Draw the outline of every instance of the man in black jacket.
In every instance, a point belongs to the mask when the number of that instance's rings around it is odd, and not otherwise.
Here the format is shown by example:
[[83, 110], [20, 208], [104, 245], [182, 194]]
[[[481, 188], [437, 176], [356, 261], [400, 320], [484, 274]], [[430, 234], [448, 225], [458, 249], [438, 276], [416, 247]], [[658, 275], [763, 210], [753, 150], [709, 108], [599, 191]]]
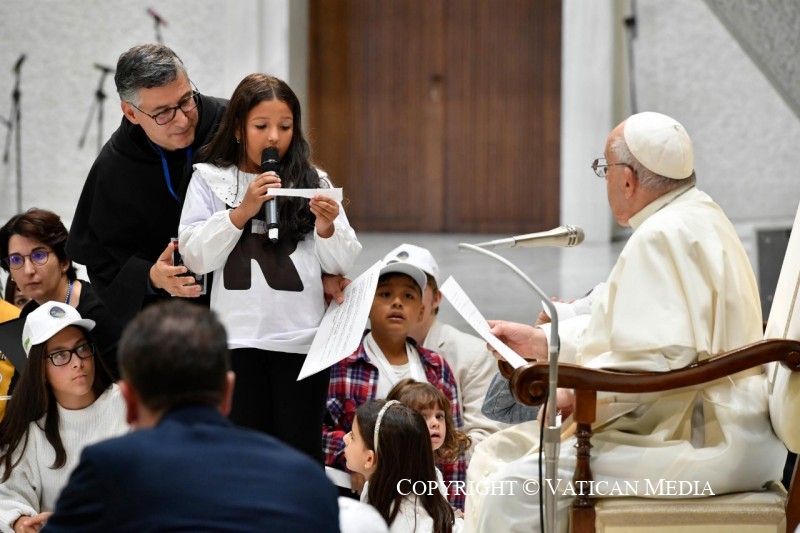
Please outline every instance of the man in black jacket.
[[182, 205], [181, 191], [185, 190], [200, 148], [210, 140], [222, 117], [227, 101], [203, 95], [196, 91], [180, 58], [168, 47], [155, 44], [137, 45], [121, 55], [116, 67], [115, 80], [124, 116], [120, 125], [102, 149], [89, 172], [75, 214], [67, 244], [67, 252], [70, 258], [86, 266], [91, 281], [109, 310], [124, 325], [146, 304], [172, 296], [199, 297], [200, 289], [191, 278], [177, 276], [186, 272], [186, 267], [173, 266], [171, 237], [176, 237]]

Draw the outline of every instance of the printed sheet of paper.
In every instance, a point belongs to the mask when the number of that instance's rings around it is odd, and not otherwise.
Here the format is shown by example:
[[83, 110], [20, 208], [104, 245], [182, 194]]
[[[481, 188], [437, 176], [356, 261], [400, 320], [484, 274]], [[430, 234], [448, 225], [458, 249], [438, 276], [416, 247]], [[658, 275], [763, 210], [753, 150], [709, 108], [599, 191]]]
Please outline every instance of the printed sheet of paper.
[[456, 310], [479, 335], [485, 340], [510, 364], [516, 369], [527, 364], [527, 361], [503, 343], [495, 336], [490, 332], [490, 328], [486, 320], [481, 314], [460, 286], [451, 276], [445, 282], [440, 289], [441, 291]]
[[278, 188], [276, 189], [270, 189], [269, 194], [272, 196], [287, 196], [311, 198], [315, 195], [319, 195], [331, 198], [337, 201], [341, 202], [343, 198], [343, 188], [329, 188], [307, 189], [283, 188]]
[[331, 302], [321, 322], [303, 366], [298, 377], [298, 381], [316, 373], [337, 363], [354, 352], [360, 343], [373, 301], [382, 263], [380, 260], [354, 280], [344, 290], [344, 301], [341, 305], [335, 302]]

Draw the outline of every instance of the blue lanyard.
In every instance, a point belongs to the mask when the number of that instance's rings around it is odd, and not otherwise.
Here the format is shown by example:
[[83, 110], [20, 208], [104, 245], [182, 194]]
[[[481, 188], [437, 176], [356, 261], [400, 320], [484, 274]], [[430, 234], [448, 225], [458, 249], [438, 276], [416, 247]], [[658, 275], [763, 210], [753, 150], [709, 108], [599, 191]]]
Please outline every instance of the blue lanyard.
[[[155, 148], [156, 148], [160, 155], [165, 179], [166, 184], [169, 191], [172, 197], [178, 202], [180, 202], [179, 198], [175, 192], [172, 186], [171, 178], [166, 158], [162, 149], [160, 146], [154, 144]], [[187, 149], [187, 164], [191, 166], [192, 156], [192, 146], [190, 145]]]

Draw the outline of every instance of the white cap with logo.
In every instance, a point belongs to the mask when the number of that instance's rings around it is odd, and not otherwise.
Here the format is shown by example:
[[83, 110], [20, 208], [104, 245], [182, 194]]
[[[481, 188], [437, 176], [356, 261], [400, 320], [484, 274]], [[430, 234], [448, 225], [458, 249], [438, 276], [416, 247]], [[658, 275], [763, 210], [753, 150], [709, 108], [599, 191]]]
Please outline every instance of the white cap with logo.
[[95, 321], [82, 318], [76, 309], [62, 302], [49, 301], [38, 307], [27, 316], [23, 329], [22, 344], [27, 356], [33, 346], [46, 342], [56, 334], [65, 328], [71, 326], [79, 326], [90, 332], [95, 326]]
[[414, 266], [433, 277], [437, 285], [440, 285], [439, 274], [439, 268], [432, 254], [425, 248], [411, 244], [403, 243], [388, 253], [384, 258], [384, 263], [406, 263]]

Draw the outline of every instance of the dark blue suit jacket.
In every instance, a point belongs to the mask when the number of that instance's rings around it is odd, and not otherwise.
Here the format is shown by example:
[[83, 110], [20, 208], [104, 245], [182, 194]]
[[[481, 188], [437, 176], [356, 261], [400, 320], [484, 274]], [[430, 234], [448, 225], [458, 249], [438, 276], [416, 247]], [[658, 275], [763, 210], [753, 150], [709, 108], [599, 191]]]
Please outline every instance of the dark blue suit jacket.
[[102, 531], [281, 532], [339, 532], [337, 491], [325, 475], [322, 467], [307, 456], [267, 435], [234, 426], [212, 407], [191, 406], [177, 409], [166, 414], [155, 428], [141, 430], [88, 447], [83, 451], [80, 462], [62, 493], [44, 531], [49, 533]]

